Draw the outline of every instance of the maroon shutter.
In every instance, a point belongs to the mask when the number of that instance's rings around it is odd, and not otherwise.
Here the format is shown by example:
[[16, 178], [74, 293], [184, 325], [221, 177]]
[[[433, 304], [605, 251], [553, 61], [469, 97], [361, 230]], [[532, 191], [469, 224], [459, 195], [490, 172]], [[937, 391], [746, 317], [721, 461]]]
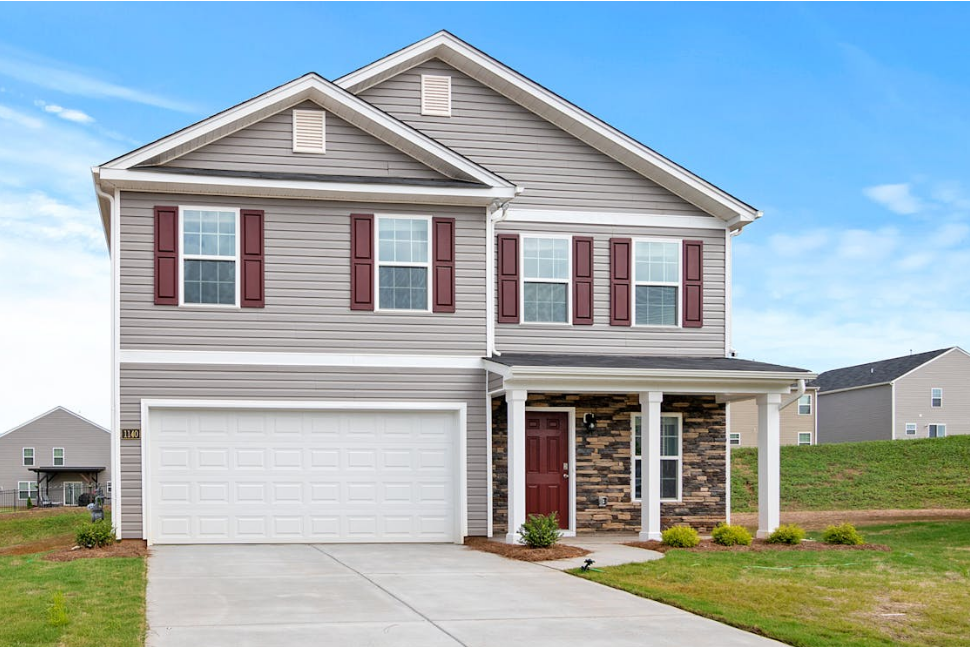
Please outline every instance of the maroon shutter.
[[573, 237], [573, 325], [593, 325], [593, 237]]
[[251, 210], [243, 209], [240, 216], [241, 222], [241, 307], [250, 307], [261, 308], [265, 306], [264, 269], [264, 212], [260, 210]]
[[179, 279], [178, 262], [178, 207], [155, 206], [154, 211], [154, 304], [159, 305], [178, 305], [178, 283]]
[[455, 312], [455, 218], [436, 218], [432, 218], [433, 241], [433, 312], [442, 312], [451, 313]]
[[632, 322], [631, 312], [632, 296], [632, 283], [631, 279], [632, 261], [632, 240], [628, 238], [610, 238], [610, 324], [617, 326], [630, 326]]
[[374, 265], [375, 261], [374, 246], [374, 215], [351, 214], [351, 310], [374, 310], [375, 305], [374, 292]]
[[514, 234], [501, 234], [497, 236], [498, 268], [497, 276], [498, 282], [498, 323], [519, 323], [519, 236]]
[[703, 241], [695, 240], [683, 240], [683, 310], [682, 325], [686, 328], [699, 328], [703, 326]]

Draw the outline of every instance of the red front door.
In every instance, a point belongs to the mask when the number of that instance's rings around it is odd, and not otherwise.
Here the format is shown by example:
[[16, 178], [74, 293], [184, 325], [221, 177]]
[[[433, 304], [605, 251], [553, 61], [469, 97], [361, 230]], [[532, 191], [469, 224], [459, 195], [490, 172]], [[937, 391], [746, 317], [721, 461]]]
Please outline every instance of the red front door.
[[547, 514], [557, 511], [561, 529], [569, 528], [569, 509], [568, 476], [569, 469], [568, 434], [568, 420], [566, 412], [551, 412], [530, 411], [526, 412], [526, 514]]

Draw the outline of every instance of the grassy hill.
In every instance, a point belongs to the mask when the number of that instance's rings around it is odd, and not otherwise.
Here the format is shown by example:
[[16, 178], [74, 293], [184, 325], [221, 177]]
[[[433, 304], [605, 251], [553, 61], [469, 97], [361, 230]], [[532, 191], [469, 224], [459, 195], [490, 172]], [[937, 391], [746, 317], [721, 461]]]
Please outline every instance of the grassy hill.
[[[941, 439], [883, 441], [805, 446], [782, 446], [781, 451], [781, 504], [783, 510], [915, 509], [922, 508], [970, 508], [970, 436], [954, 436]], [[733, 448], [731, 457], [732, 469], [731, 482], [732, 510], [736, 512], [757, 511], [757, 450], [753, 448]]]

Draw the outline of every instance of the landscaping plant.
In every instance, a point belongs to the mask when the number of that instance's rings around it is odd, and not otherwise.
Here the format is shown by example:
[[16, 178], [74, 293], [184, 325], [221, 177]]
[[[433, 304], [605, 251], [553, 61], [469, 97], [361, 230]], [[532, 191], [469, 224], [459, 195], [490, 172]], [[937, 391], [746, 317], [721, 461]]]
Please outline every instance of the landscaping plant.
[[675, 547], [688, 548], [696, 547], [700, 543], [700, 539], [696, 530], [687, 526], [675, 526], [662, 531], [662, 543], [667, 546]]
[[59, 590], [53, 593], [50, 605], [48, 609], [49, 622], [52, 627], [60, 627], [69, 624], [69, 617], [67, 613], [64, 593]]
[[780, 526], [766, 538], [766, 543], [797, 545], [805, 538], [806, 534], [804, 530], [796, 524], [784, 524]]
[[529, 515], [528, 519], [521, 527], [518, 532], [525, 544], [531, 548], [548, 548], [554, 546], [561, 537], [557, 512], [553, 512], [548, 515]]
[[864, 544], [864, 540], [862, 536], [851, 523], [845, 523], [838, 525], [831, 525], [822, 533], [822, 540], [826, 543], [831, 544], [854, 545], [860, 545]]
[[744, 526], [736, 525], [721, 524], [717, 525], [712, 531], [712, 538], [714, 543], [725, 546], [745, 545], [746, 546], [752, 544], [752, 536]]
[[76, 530], [75, 537], [77, 545], [87, 548], [103, 547], [113, 544], [116, 540], [114, 532], [109, 521], [105, 520], [102, 520], [80, 526]]

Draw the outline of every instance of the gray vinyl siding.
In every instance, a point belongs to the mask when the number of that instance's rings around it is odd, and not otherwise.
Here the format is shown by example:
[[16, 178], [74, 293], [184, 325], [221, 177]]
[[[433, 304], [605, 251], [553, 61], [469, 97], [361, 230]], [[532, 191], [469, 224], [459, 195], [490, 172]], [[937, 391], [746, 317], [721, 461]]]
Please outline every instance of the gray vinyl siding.
[[[817, 411], [816, 400], [817, 393], [811, 391], [806, 391], [812, 398], [812, 415], [799, 415], [798, 410], [798, 404], [794, 403], [780, 412], [780, 436], [782, 445], [798, 445], [798, 433], [810, 433], [815, 445], [815, 423]], [[757, 429], [758, 425], [757, 406], [755, 399], [732, 402], [729, 433], [740, 433], [741, 447], [756, 447], [758, 443]]]
[[[917, 438], [927, 438], [929, 424], [946, 424], [947, 436], [970, 434], [970, 357], [959, 350], [953, 350], [918, 368], [912, 373], [897, 380], [895, 387], [896, 406], [895, 435], [897, 439], [914, 438], [905, 434], [905, 423], [917, 423]], [[931, 408], [931, 388], [943, 388], [943, 407]]]
[[[481, 370], [380, 368], [376, 369], [316, 367], [255, 367], [239, 366], [122, 364], [121, 369], [121, 427], [126, 428], [141, 428], [141, 400], [154, 398], [183, 399], [297, 400], [318, 401], [334, 400], [431, 401], [467, 402], [468, 510], [469, 534], [484, 535], [487, 530], [487, 481], [485, 387], [485, 372]], [[128, 538], [141, 536], [142, 528], [141, 448], [138, 442], [123, 441], [121, 486], [123, 535]]]
[[852, 442], [874, 440], [890, 440], [892, 425], [892, 388], [889, 384], [833, 393], [820, 393], [818, 405], [818, 443]]
[[503, 389], [503, 379], [501, 375], [496, 373], [488, 372], [487, 375], [487, 386], [489, 393], [491, 393]]
[[[19, 481], [36, 481], [38, 476], [22, 463], [22, 450], [26, 447], [34, 447], [34, 467], [44, 467], [53, 466], [53, 447], [65, 448], [65, 466], [104, 467], [105, 471], [99, 475], [99, 483], [106, 484], [111, 478], [111, 448], [110, 433], [62, 409], [57, 409], [19, 429], [0, 436], [0, 490], [15, 490]], [[52, 487], [66, 480], [75, 481], [81, 480], [73, 476], [57, 476], [52, 483]]]
[[[725, 231], [720, 230], [594, 225], [567, 225], [547, 223], [504, 222], [496, 228], [501, 233], [565, 233], [594, 237], [594, 325], [577, 325], [523, 323], [515, 324], [496, 323], [496, 347], [501, 352], [598, 352], [608, 354], [642, 354], [665, 355], [720, 356], [725, 355], [725, 263]], [[610, 326], [610, 258], [609, 241], [611, 237], [639, 237], [702, 240], [704, 244], [704, 315], [702, 328]]]
[[[443, 175], [415, 160], [404, 153], [329, 113], [325, 117], [326, 152], [322, 154], [292, 152], [292, 109], [288, 109], [171, 161], [165, 165], [172, 167], [243, 171], [264, 171], [374, 177], [395, 177], [429, 179], [445, 179]], [[299, 105], [297, 109], [321, 109], [315, 104], [309, 101]]]
[[[438, 60], [430, 60], [360, 93], [362, 98], [501, 176], [525, 188], [525, 193], [515, 199], [514, 206], [601, 211], [622, 211], [706, 215], [694, 206], [488, 87]], [[420, 114], [420, 76], [425, 73], [452, 76], [452, 117], [424, 116]]]
[[[121, 347], [142, 349], [248, 351], [466, 355], [482, 356], [485, 351], [485, 210], [471, 207], [433, 207], [292, 200], [123, 193], [121, 203]], [[265, 209], [265, 308], [230, 308], [155, 306], [153, 299], [153, 207], [157, 205], [202, 205]], [[351, 213], [406, 214], [455, 217], [456, 221], [456, 313], [439, 313], [350, 311], [350, 217]]]

